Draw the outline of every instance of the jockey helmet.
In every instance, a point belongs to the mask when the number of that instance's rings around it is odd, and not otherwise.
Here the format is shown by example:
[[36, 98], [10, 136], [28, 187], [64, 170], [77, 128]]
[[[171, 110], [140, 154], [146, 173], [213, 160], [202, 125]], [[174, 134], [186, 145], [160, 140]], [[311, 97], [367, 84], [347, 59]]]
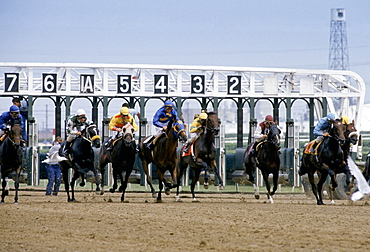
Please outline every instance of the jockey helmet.
[[86, 112], [82, 109], [78, 109], [76, 113], [76, 115], [81, 116], [82, 115], [86, 115]]
[[329, 113], [327, 116], [328, 120], [335, 120], [335, 116], [336, 117], [334, 113]]
[[342, 116], [341, 120], [342, 118], [342, 124], [348, 124], [348, 117], [346, 116]]
[[15, 105], [13, 105], [9, 108], [9, 112], [15, 112], [19, 113], [20, 111], [19, 107]]
[[265, 118], [265, 121], [273, 121], [273, 117], [271, 115], [267, 115]]
[[168, 100], [166, 102], [165, 100], [164, 107], [174, 107], [174, 103], [172, 101]]
[[208, 117], [209, 116], [205, 113], [201, 113], [199, 116], [199, 119], [207, 119]]
[[120, 113], [123, 115], [127, 116], [129, 113], [129, 109], [127, 107], [123, 107], [120, 109]]

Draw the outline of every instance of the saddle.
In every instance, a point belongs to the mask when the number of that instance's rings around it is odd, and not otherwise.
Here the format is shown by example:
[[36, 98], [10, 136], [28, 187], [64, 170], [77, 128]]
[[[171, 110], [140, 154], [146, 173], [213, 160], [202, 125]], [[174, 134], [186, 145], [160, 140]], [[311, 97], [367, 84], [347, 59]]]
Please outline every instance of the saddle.
[[324, 141], [319, 142], [316, 146], [314, 152], [311, 152], [311, 148], [313, 144], [314, 144], [316, 140], [313, 140], [310, 142], [305, 146], [304, 153], [309, 154], [318, 155], [318, 148], [322, 143]]

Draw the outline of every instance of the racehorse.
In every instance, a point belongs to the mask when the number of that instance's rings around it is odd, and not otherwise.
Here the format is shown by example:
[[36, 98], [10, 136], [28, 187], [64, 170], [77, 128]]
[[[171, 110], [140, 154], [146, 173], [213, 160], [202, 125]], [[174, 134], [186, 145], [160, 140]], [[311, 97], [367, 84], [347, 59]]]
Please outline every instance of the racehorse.
[[[334, 175], [345, 172], [346, 162], [345, 164], [343, 151], [340, 145], [345, 141], [343, 126], [340, 120], [336, 119], [332, 125], [329, 131], [329, 136], [325, 136], [323, 141], [317, 148], [317, 155], [304, 151], [301, 164], [300, 171], [301, 176], [307, 173], [312, 189], [317, 201], [317, 205], [323, 205], [322, 196], [322, 189], [323, 185], [326, 180], [327, 176], [330, 175], [331, 181], [331, 189], [333, 190], [338, 186]], [[319, 181], [317, 185], [315, 184], [314, 179], [314, 173], [317, 171], [319, 177]]]
[[[179, 172], [177, 180], [177, 189], [176, 200], [179, 201], [179, 187], [181, 178], [189, 164], [194, 173], [194, 177], [192, 178], [191, 189], [193, 201], [197, 201], [195, 197], [194, 189], [196, 184], [199, 179], [200, 174], [203, 169], [205, 173], [204, 178], [204, 186], [207, 190], [209, 185], [208, 178], [208, 170], [209, 168], [214, 171], [218, 179], [220, 190], [224, 187], [222, 178], [220, 176], [216, 163], [216, 150], [214, 145], [214, 141], [215, 135], [217, 135], [219, 131], [220, 120], [215, 112], [207, 112], [208, 116], [203, 132], [200, 135], [194, 142], [186, 154], [181, 151], [178, 167]], [[189, 151], [193, 148], [193, 152]]]
[[14, 203], [18, 204], [19, 177], [21, 172], [22, 156], [22, 149], [20, 145], [22, 136], [22, 131], [21, 127], [19, 123], [15, 121], [2, 141], [0, 147], [0, 159], [2, 182], [2, 186], [1, 203], [4, 203], [5, 196], [9, 195], [9, 191], [6, 189], [7, 185], [6, 179], [9, 175], [9, 173], [15, 171], [16, 172], [14, 187], [15, 185], [15, 192]]
[[[259, 199], [258, 187], [255, 184], [253, 173], [255, 171], [257, 166], [261, 172], [266, 186], [267, 192], [267, 196], [270, 202], [274, 204], [273, 196], [277, 189], [279, 173], [280, 163], [279, 151], [280, 147], [280, 134], [281, 132], [279, 128], [276, 124], [270, 124], [270, 128], [266, 139], [263, 140], [256, 146], [257, 152], [256, 158], [249, 155], [249, 151], [254, 143], [251, 143], [246, 149], [244, 153], [244, 163], [246, 172], [249, 176], [249, 181], [253, 184], [255, 191], [255, 198]], [[270, 183], [268, 179], [271, 172], [273, 175], [273, 190], [271, 191]]]
[[[113, 173], [113, 186], [110, 190], [111, 193], [114, 193], [118, 186], [117, 181], [118, 177], [121, 181], [121, 185], [118, 191], [122, 193], [121, 202], [124, 202], [124, 197], [125, 191], [127, 187], [129, 177], [133, 169], [135, 161], [135, 147], [133, 143], [134, 135], [134, 129], [132, 125], [128, 123], [122, 129], [117, 138], [113, 143], [114, 147], [111, 151], [107, 151], [104, 144], [100, 150], [99, 157], [99, 168], [101, 172], [102, 180], [101, 196], [104, 194], [104, 182], [105, 166], [110, 162], [112, 163]], [[123, 181], [123, 174], [125, 171], [125, 178]]]
[[351, 177], [348, 165], [348, 160], [350, 153], [350, 149], [351, 145], [353, 145], [357, 144], [358, 138], [358, 133], [356, 128], [354, 124], [354, 120], [352, 120], [352, 122], [347, 124], [343, 124], [344, 134], [345, 139], [343, 144], [341, 145], [342, 151], [343, 149], [344, 160], [346, 163], [345, 173], [346, 175], [346, 183], [348, 187], [348, 189], [352, 187], [353, 187], [354, 182], [354, 178], [352, 175], [352, 181], [350, 182]]
[[[94, 165], [94, 152], [92, 146], [96, 148], [100, 148], [100, 137], [96, 128], [96, 125], [92, 124], [83, 129], [80, 135], [76, 137], [72, 144], [71, 150], [71, 154], [67, 157], [69, 160], [59, 162], [62, 169], [63, 178], [68, 198], [68, 202], [75, 201], [74, 192], [74, 188], [76, 180], [80, 177], [82, 181], [79, 186], [85, 186], [85, 175], [88, 171], [92, 171], [94, 174], [97, 188], [95, 189], [98, 194], [100, 191], [99, 180], [97, 171]], [[71, 180], [69, 184], [68, 173], [68, 169], [72, 168], [74, 172]], [[63, 148], [66, 143], [67, 142], [63, 142], [59, 151], [59, 155], [63, 156]], [[69, 188], [70, 184], [71, 188], [71, 192], [72, 196], [70, 198]]]
[[[162, 202], [161, 193], [163, 189], [163, 183], [165, 186], [165, 192], [168, 196], [170, 193], [170, 189], [178, 186], [176, 185], [177, 179], [177, 171], [176, 167], [178, 159], [177, 147], [178, 145], [178, 139], [182, 142], [186, 142], [187, 136], [185, 131], [185, 127], [182, 121], [173, 118], [169, 122], [165, 134], [163, 134], [159, 137], [156, 142], [153, 150], [144, 147], [144, 143], [145, 139], [140, 143], [140, 150], [139, 155], [142, 161], [142, 165], [145, 173], [147, 177], [147, 182], [151, 188], [152, 196], [155, 197], [155, 191], [152, 185], [151, 180], [148, 169], [148, 165], [152, 163], [156, 166], [159, 183], [159, 192], [157, 198], [157, 202]], [[164, 175], [167, 170], [171, 173], [174, 185], [172, 185], [165, 180]]]

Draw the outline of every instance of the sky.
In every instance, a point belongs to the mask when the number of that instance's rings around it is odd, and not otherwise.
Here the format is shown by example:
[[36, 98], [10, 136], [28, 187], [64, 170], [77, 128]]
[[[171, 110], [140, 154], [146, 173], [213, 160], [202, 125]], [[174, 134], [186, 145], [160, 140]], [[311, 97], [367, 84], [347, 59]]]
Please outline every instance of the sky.
[[[91, 63], [143, 64], [226, 66], [328, 69], [329, 56], [331, 8], [344, 8], [346, 12], [346, 26], [350, 69], [361, 76], [370, 90], [370, 16], [368, 12], [370, 8], [370, 1], [318, 0], [309, 1], [297, 0], [260, 0], [230, 0], [226, 1], [206, 0], [196, 0], [182, 1], [172, 0], [144, 1], [106, 0], [102, 1], [86, 0], [39, 0], [35, 1], [1, 0], [0, 5], [0, 62]], [[366, 92], [366, 103], [370, 103], [370, 92]]]

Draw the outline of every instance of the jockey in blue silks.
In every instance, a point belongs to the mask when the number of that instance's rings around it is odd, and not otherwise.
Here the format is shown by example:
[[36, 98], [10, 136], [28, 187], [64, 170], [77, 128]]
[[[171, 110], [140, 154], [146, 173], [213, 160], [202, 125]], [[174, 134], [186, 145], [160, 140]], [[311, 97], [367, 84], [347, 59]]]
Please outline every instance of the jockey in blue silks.
[[313, 131], [313, 134], [317, 137], [314, 144], [312, 146], [310, 150], [312, 152], [313, 152], [317, 145], [319, 143], [323, 140], [325, 136], [329, 136], [329, 134], [328, 132], [332, 126], [333, 123], [336, 117], [334, 113], [330, 113], [325, 117], [321, 118], [318, 122]]
[[9, 109], [9, 111], [3, 112], [0, 117], [0, 128], [3, 132], [0, 134], [2, 135], [7, 131], [10, 129], [10, 125], [15, 124], [13, 123], [20, 124], [22, 131], [22, 135], [23, 143], [26, 139], [25, 128], [25, 126], [23, 122], [22, 117], [20, 114], [20, 110], [18, 106], [14, 105], [12, 105]]
[[[156, 126], [157, 130], [157, 135], [155, 136], [152, 136], [148, 138], [143, 142], [146, 147], [151, 149], [153, 146], [151, 146], [151, 142], [153, 142], [153, 145], [154, 145], [157, 139], [166, 131], [169, 121], [173, 118], [175, 118], [175, 121], [179, 118], [177, 112], [175, 108], [175, 104], [171, 101], [170, 100], [166, 100], [163, 106], [159, 109], [158, 109], [153, 118], [153, 125]], [[154, 141], [153, 139], [155, 137]]]

